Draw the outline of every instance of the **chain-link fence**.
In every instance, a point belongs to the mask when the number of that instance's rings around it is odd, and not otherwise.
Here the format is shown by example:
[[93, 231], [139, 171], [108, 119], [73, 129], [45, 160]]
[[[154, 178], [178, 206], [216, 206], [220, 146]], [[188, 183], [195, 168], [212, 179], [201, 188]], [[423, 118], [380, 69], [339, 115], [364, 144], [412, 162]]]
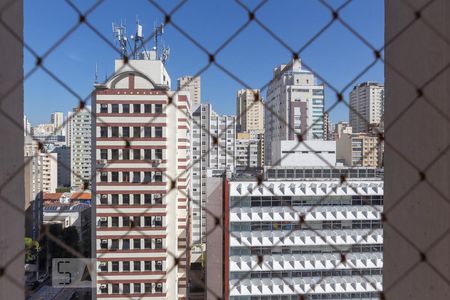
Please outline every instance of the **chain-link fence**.
[[[158, 10], [164, 21], [164, 25], [171, 28], [186, 39], [208, 57], [192, 78], [200, 77], [210, 68], [214, 66], [221, 71], [223, 75], [238, 83], [241, 87], [253, 90], [258, 88], [254, 95], [255, 101], [241, 113], [241, 116], [254, 106], [262, 104], [266, 113], [276, 120], [294, 134], [298, 143], [289, 152], [297, 150], [301, 145], [316, 153], [306, 142], [308, 133], [320, 120], [313, 123], [301, 133], [285, 117], [268, 105], [268, 99], [263, 103], [261, 95], [267, 91], [270, 81], [259, 87], [252, 86], [232, 70], [218, 60], [223, 50], [230, 45], [252, 24], [257, 26], [269, 35], [273, 42], [286, 49], [291, 55], [287, 67], [302, 58], [302, 65], [312, 72], [331, 93], [326, 94], [326, 101], [331, 104], [325, 112], [330, 114], [339, 106], [345, 106], [370, 126], [370, 120], [365, 120], [363, 115], [350, 105], [345, 93], [351, 87], [357, 84], [376, 64], [380, 63], [410, 85], [416, 92], [411, 101], [393, 121], [384, 125], [383, 129], [375, 128], [373, 133], [379, 141], [364, 155], [369, 156], [374, 151], [378, 151], [381, 143], [418, 172], [417, 184], [404, 191], [395, 204], [384, 210], [371, 202], [363, 203], [377, 213], [381, 225], [387, 226], [408, 242], [410, 246], [416, 250], [421, 259], [392, 284], [382, 289], [348, 261], [352, 248], [364, 243], [379, 227], [365, 231], [361, 237], [347, 249], [343, 250], [335, 246], [323, 232], [311, 226], [306, 220], [311, 213], [321, 206], [334, 191], [327, 193], [300, 215], [292, 206], [290, 211], [298, 215], [298, 226], [284, 233], [279, 242], [272, 245], [274, 249], [298, 230], [308, 231], [326, 244], [339, 254], [338, 262], [325, 273], [314, 277], [308, 284], [309, 288], [305, 291], [299, 292], [292, 280], [280, 274], [272, 274], [273, 278], [278, 278], [282, 284], [297, 292], [298, 299], [309, 299], [328, 277], [343, 266], [348, 270], [356, 271], [351, 275], [358, 278], [357, 284], [368, 284], [380, 299], [385, 299], [384, 294], [398, 284], [421, 263], [427, 264], [441, 278], [449, 285], [448, 274], [443, 273], [427, 260], [427, 255], [440, 240], [448, 235], [448, 229], [425, 249], [417, 246], [390, 222], [389, 214], [398, 205], [407, 199], [409, 194], [422, 182], [426, 182], [432, 190], [443, 198], [448, 203], [450, 202], [445, 193], [439, 189], [426, 174], [448, 151], [448, 145], [444, 148], [424, 167], [418, 165], [402, 154], [385, 136], [402, 117], [418, 102], [426, 103], [442, 118], [449, 122], [448, 114], [436, 105], [425, 92], [427, 87], [448, 71], [449, 66], [445, 65], [425, 82], [418, 84], [407, 74], [395, 67], [395, 63], [388, 61], [384, 58], [384, 49], [397, 42], [411, 28], [419, 23], [425, 26], [448, 47], [449, 39], [425, 17], [428, 9], [434, 5], [434, 0], [424, 1], [422, 5], [417, 7], [405, 0], [401, 1], [404, 7], [403, 13], [413, 16], [399, 31], [386, 40], [383, 46], [377, 47], [370, 42], [370, 38], [358, 32], [358, 29], [351, 26], [351, 21], [342, 16], [347, 6], [351, 5], [353, 1], [344, 1], [338, 6], [332, 5], [332, 1], [316, 0], [329, 14], [328, 22], [298, 48], [294, 48], [287, 43], [260, 19], [259, 12], [269, 1], [261, 1], [254, 7], [249, 7], [244, 1], [236, 0], [240, 10], [249, 16], [246, 21], [238, 26], [236, 31], [228, 37], [214, 50], [207, 48], [185, 29], [175, 21], [174, 16], [185, 6], [189, 5], [189, 1], [181, 1], [168, 12], [159, 1], [148, 1], [149, 8]], [[0, 26], [10, 34], [35, 60], [35, 66], [25, 73], [22, 79], [11, 86], [1, 95], [1, 104], [39, 70], [43, 71], [61, 87], [78, 100], [78, 108], [55, 132], [60, 131], [80, 113], [88, 111], [97, 126], [111, 126], [103, 119], [98, 107], [88, 108], [92, 97], [96, 95], [95, 89], [88, 95], [80, 95], [70, 84], [62, 79], [46, 66], [46, 62], [55, 50], [63, 44], [81, 27], [89, 28], [97, 37], [99, 41], [114, 50], [118, 56], [122, 56], [123, 65], [105, 79], [106, 83], [125, 70], [142, 73], [130, 63], [131, 57], [124, 56], [108, 35], [96, 28], [90, 17], [93, 12], [102, 9], [105, 1], [97, 1], [86, 10], [81, 10], [74, 1], [64, 1], [79, 16], [79, 20], [62, 36], [43, 53], [38, 53], [3, 18], [15, 4], [14, 0], [5, 3], [0, 9]], [[324, 74], [319, 73], [301, 56], [310, 46], [328, 30], [339, 23], [354, 37], [360, 41], [373, 53], [373, 57], [364, 68], [359, 71], [356, 76], [340, 87], [333, 85]], [[228, 152], [218, 141], [223, 137], [212, 132], [198, 124], [189, 108], [180, 108], [179, 96], [190, 81], [175, 91], [159, 90], [166, 101], [157, 115], [149, 118], [142, 127], [155, 125], [159, 116], [174, 108], [178, 111], [179, 116], [187, 120], [192, 125], [197, 125], [203, 133], [210, 137], [214, 146]], [[185, 185], [186, 179], [192, 176], [192, 168], [210, 154], [211, 148], [192, 162], [174, 177], [163, 172], [161, 181], [166, 183], [168, 193], [174, 190], [188, 200], [187, 210], [198, 200], [194, 199]], [[173, 259], [173, 263], [169, 264], [162, 277], [152, 282], [156, 284], [165, 282], [167, 275], [179, 269], [189, 269], [189, 257], [192, 251], [189, 241], [189, 215], [186, 221], [186, 245], [181, 254], [166, 250], [165, 254]], [[270, 270], [270, 265], [265, 261], [266, 257], [261, 253], [255, 254], [257, 263], [243, 276], [225, 289], [225, 294], [219, 294], [208, 288], [204, 281], [189, 278], [189, 271], [186, 280], [192, 280], [214, 295], [218, 299], [228, 298], [230, 293], [245, 279], [251, 279], [252, 271], [262, 266]], [[64, 250], [73, 257], [84, 258], [86, 254], [82, 253], [81, 249], [70, 246], [49, 230], [49, 227], [44, 227], [37, 238], [38, 242], [50, 241]], [[321, 154], [317, 153], [318, 158], [331, 169], [339, 172], [339, 184], [333, 188], [346, 187], [352, 189], [355, 194], [363, 196], [353, 185], [349, 184], [351, 168], [343, 170], [327, 161]], [[99, 172], [107, 170], [111, 162], [107, 162], [93, 172], [89, 180], [74, 172], [70, 166], [59, 161], [57, 166], [72, 172], [74, 176], [79, 177], [84, 183], [83, 189], [89, 190], [100, 176]], [[247, 195], [251, 195], [254, 190], [261, 189], [273, 193], [273, 189], [267, 182], [265, 175], [274, 168], [268, 166], [263, 174], [255, 175], [254, 184]], [[22, 166], [14, 173], [9, 175], [12, 179], [16, 176], [44, 151], [43, 145], [46, 141], [38, 140], [37, 145], [38, 149], [33, 156], [26, 158]], [[149, 234], [131, 221], [126, 230], [122, 231], [122, 238], [140, 236], [144, 237]], [[241, 238], [228, 228], [224, 226], [224, 214], [219, 217], [202, 207], [206, 213], [217, 219], [216, 227], [221, 227], [225, 235], [237, 239]], [[25, 284], [8, 275], [8, 262], [2, 268], [1, 275], [10, 283], [21, 287]], [[131, 295], [128, 287], [120, 286], [119, 290], [113, 292], [132, 299], [149, 296], [135, 294]], [[11, 118], [0, 105], [0, 115], [22, 130], [23, 124]], [[19, 212], [24, 213], [23, 207], [19, 207], [7, 198], [0, 194], [2, 202]], [[132, 149], [133, 139], [122, 137], [123, 149]], [[110, 207], [118, 214], [126, 214], [126, 210], [115, 204]], [[92, 254], [95, 259], [109, 261], [104, 256], [107, 252]], [[152, 292], [160, 296], [166, 295], [161, 289], [153, 287]], [[154, 209], [150, 207], [141, 212], [142, 216], [150, 214]], [[286, 158], [286, 154], [271, 165], [277, 165]], [[100, 200], [93, 195], [92, 201], [100, 206]], [[144, 40], [144, 44], [155, 38], [153, 34]], [[97, 219], [92, 218], [92, 229], [97, 226]], [[99, 273], [97, 280], [109, 280]], [[152, 78], [146, 78], [153, 86], [157, 85]], [[2, 182], [1, 191], [10, 181]], [[152, 164], [152, 160], [144, 161], [143, 164]], [[226, 213], [235, 207], [231, 206], [226, 208]], [[215, 228], [215, 227], [206, 233], [206, 238]], [[93, 147], [92, 156], [98, 155]], [[200, 201], [196, 206], [205, 206]], [[33, 218], [28, 215], [24, 214], [24, 218]], [[15, 257], [25, 253], [25, 249]], [[236, 127], [234, 123], [229, 128]], [[124, 159], [121, 155], [118, 160]], [[14, 261], [14, 256], [9, 261]]]

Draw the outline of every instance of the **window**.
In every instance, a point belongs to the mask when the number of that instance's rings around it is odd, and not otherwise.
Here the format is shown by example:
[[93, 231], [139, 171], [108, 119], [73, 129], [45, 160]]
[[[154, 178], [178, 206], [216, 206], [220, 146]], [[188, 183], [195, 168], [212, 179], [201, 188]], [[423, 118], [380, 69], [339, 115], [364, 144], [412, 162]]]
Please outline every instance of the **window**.
[[134, 271], [140, 271], [141, 269], [141, 262], [139, 261], [134, 261], [133, 263], [133, 267]]
[[129, 227], [130, 223], [130, 217], [128, 216], [124, 216], [123, 218], [122, 216], [122, 221], [123, 225], [121, 226], [125, 227]]
[[122, 293], [125, 294], [129, 294], [130, 292], [130, 285], [129, 283], [125, 283], [124, 282], [123, 287]]
[[163, 135], [163, 131], [162, 127], [155, 127], [155, 137], [162, 137]]
[[139, 104], [133, 104], [133, 112], [136, 113], [140, 113], [141, 111], [141, 105]]
[[135, 227], [139, 227], [141, 226], [140, 217], [141, 216], [134, 216], [133, 219], [134, 225]]
[[106, 104], [101, 104], [100, 107], [100, 113], [108, 113], [108, 105]]
[[134, 239], [133, 242], [133, 248], [136, 249], [140, 249], [141, 247], [141, 240], [139, 239]]
[[155, 238], [155, 249], [162, 249], [162, 240], [161, 238], [157, 238], [156, 240]]
[[128, 127], [122, 127], [122, 136], [125, 137], [129, 137], [130, 135], [130, 128]]
[[151, 194], [144, 194], [144, 204], [149, 205], [151, 204]]
[[144, 137], [149, 138], [151, 137], [151, 127], [144, 127]]
[[147, 183], [151, 182], [151, 172], [144, 172], [144, 176], [143, 183]]
[[162, 261], [156, 261], [155, 264], [155, 270], [158, 271], [162, 271]]
[[112, 127], [111, 128], [111, 136], [114, 137], [119, 137], [119, 127], [115, 126], [114, 126]]
[[104, 239], [105, 240], [101, 240], [100, 245], [101, 249], [107, 249], [108, 245], [108, 240]]
[[114, 160], [119, 160], [119, 150], [117, 149], [112, 149], [111, 152], [111, 159]]
[[162, 114], [162, 104], [155, 104], [154, 106], [155, 110], [154, 113], [157, 114]]
[[100, 128], [100, 137], [104, 138], [108, 137], [108, 128], [104, 126], [103, 126], [101, 127]]
[[144, 159], [147, 160], [151, 160], [151, 149], [145, 149], [144, 152]]
[[114, 261], [112, 262], [111, 263], [112, 267], [112, 271], [114, 272], [118, 272], [119, 270], [119, 263], [118, 261]]
[[151, 249], [151, 243], [152, 245], [151, 240], [152, 239], [144, 239], [144, 248], [147, 249]]
[[107, 270], [108, 272], [108, 267], [107, 262], [101, 262], [99, 268], [100, 266], [100, 271], [106, 272]]
[[155, 159], [161, 159], [163, 158], [162, 149], [155, 149]]
[[114, 294], [118, 294], [119, 292], [119, 284], [112, 284], [112, 293]]
[[102, 194], [104, 195], [100, 195], [100, 204], [107, 205], [108, 203], [108, 195]]
[[122, 104], [122, 113], [128, 113], [130, 112], [130, 108], [129, 104]]
[[157, 227], [161, 227], [162, 225], [162, 216], [155, 216], [154, 219], [154, 226]]
[[112, 202], [111, 200], [112, 205], [119, 205], [119, 201], [118, 198], [119, 200], [118, 194], [112, 194], [111, 197]]
[[101, 149], [100, 152], [100, 158], [103, 159], [107, 160], [108, 158], [108, 153], [107, 149]]
[[123, 194], [122, 197], [122, 202], [125, 206], [126, 205], [130, 204], [130, 195], [128, 194]]
[[145, 216], [144, 219], [144, 226], [146, 227], [150, 227], [151, 225], [151, 217], [149, 216]]
[[154, 199], [154, 204], [158, 205], [162, 204], [162, 195], [160, 194], [155, 194]]
[[135, 194], [133, 197], [133, 201], [134, 199], [133, 204], [136, 205], [140, 205], [140, 194]]
[[128, 172], [122, 172], [122, 181], [125, 182], [130, 182], [130, 173]]
[[122, 160], [129, 160], [130, 158], [130, 150], [128, 149], [123, 149], [122, 152]]
[[151, 113], [151, 104], [144, 104], [144, 112], [147, 113]]
[[160, 172], [155, 172], [154, 179], [155, 182], [162, 182], [162, 173]]
[[119, 225], [119, 218], [117, 217], [111, 217], [111, 223], [112, 227], [118, 227]]
[[151, 283], [144, 283], [144, 287], [145, 293], [150, 293], [152, 292], [151, 289], [152, 288]]
[[151, 267], [152, 262], [150, 261], [145, 261], [144, 264], [144, 270], [147, 271], [151, 271], [152, 269], [152, 265]]
[[125, 271], [130, 271], [130, 262], [128, 261], [124, 261], [123, 264], [122, 268], [124, 272]]
[[111, 107], [111, 112], [114, 113], [119, 113], [119, 105], [117, 104], [112, 104]]
[[140, 172], [133, 172], [133, 183], [139, 183], [141, 180]]
[[141, 293], [141, 284], [139, 283], [134, 283], [134, 293]]
[[130, 249], [130, 240], [128, 239], [123, 239], [122, 244], [122, 249], [126, 250]]
[[133, 159], [136, 160], [140, 160], [140, 149], [133, 149]]
[[133, 127], [133, 136], [136, 137], [141, 137], [141, 128], [139, 127]]
[[162, 283], [157, 283], [155, 286], [155, 292], [158, 293], [162, 293]]
[[103, 182], [107, 182], [108, 178], [108, 173], [106, 172], [101, 172], [100, 181]]
[[113, 239], [111, 245], [111, 249], [115, 249], [113, 250], [119, 249], [119, 240], [117, 239]]
[[111, 172], [111, 176], [112, 180], [110, 181], [114, 182], [118, 182], [119, 180], [119, 173], [117, 172]]

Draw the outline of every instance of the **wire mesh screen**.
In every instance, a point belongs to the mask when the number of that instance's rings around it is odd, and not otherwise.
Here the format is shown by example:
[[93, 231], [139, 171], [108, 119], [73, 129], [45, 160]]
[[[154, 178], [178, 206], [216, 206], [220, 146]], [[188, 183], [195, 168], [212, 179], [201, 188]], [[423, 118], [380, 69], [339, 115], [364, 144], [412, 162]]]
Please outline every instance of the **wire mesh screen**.
[[[310, 38], [295, 47], [278, 33], [271, 29], [260, 16], [260, 11], [272, 1], [260, 1], [255, 6], [236, 0], [236, 13], [247, 15], [245, 21], [235, 25], [237, 29], [214, 48], [210, 48], [178, 22], [176, 17], [191, 1], [181, 1], [168, 11], [160, 1], [149, 0], [146, 5], [159, 14], [165, 25], [189, 42], [190, 46], [205, 54], [203, 63], [192, 76], [175, 90], [170, 90], [170, 82], [153, 78], [143, 73], [130, 51], [124, 51], [104, 32], [96, 27], [95, 12], [103, 9], [108, 1], [95, 1], [88, 9], [73, 1], [64, 1], [68, 8], [78, 16], [78, 20], [52, 44], [46, 46], [44, 51], [35, 49], [2, 19], [15, 1], [8, 2], [0, 8], [0, 24], [35, 60], [33, 67], [26, 71], [22, 80], [13, 85], [1, 96], [0, 103], [38, 72], [43, 72], [57, 85], [77, 100], [78, 105], [71, 115], [54, 130], [55, 134], [80, 118], [92, 119], [89, 141], [92, 169], [88, 171], [76, 167], [71, 163], [66, 163], [47, 153], [44, 146], [50, 138], [36, 139], [18, 172], [52, 161], [70, 173], [79, 183], [77, 201], [85, 191], [92, 191], [91, 226], [80, 239], [43, 225], [32, 233], [36, 238], [28, 243], [21, 254], [47, 265], [51, 258], [95, 258], [90, 270], [97, 281], [90, 293], [99, 298], [111, 296], [134, 299], [150, 297], [192, 299], [207, 297], [217, 299], [333, 299], [337, 297], [365, 299], [374, 298], [385, 299], [385, 294], [422, 263], [428, 265], [441, 278], [449, 283], [446, 275], [427, 260], [427, 255], [449, 231], [423, 250], [389, 222], [389, 215], [418, 185], [412, 186], [401, 195], [395, 205], [383, 210], [383, 165], [371, 174], [381, 182], [360, 184], [353, 179], [370, 177], [357, 167], [341, 168], [330, 162], [323, 154], [308, 143], [312, 131], [323, 126], [323, 118], [318, 119], [306, 128], [298, 129], [287, 114], [270, 105], [269, 91], [271, 83], [281, 78], [281, 73], [258, 87], [248, 83], [240, 72], [222, 63], [220, 55], [253, 25], [266, 33], [269, 40], [289, 53], [285, 69], [299, 63], [326, 87], [327, 114], [333, 113], [337, 107], [345, 107], [369, 129], [374, 141], [363, 153], [362, 161], [388, 148], [418, 172], [417, 184], [425, 182], [449, 204], [449, 200], [427, 176], [427, 171], [448, 152], [448, 145], [426, 167], [420, 167], [397, 150], [384, 135], [417, 103], [425, 103], [448, 122], [448, 117], [426, 94], [425, 89], [448, 70], [448, 64], [420, 86], [384, 58], [384, 50], [403, 36], [411, 27], [420, 22], [448, 46], [449, 40], [424, 16], [435, 1], [424, 1], [422, 6], [416, 7], [404, 0], [404, 13], [411, 14], [411, 21], [381, 46], [372, 44], [371, 39], [352, 26], [352, 20], [345, 16], [345, 9], [357, 0], [341, 1], [338, 6], [333, 1], [317, 0], [317, 7], [328, 16], [324, 25], [311, 33]], [[191, 189], [194, 176], [202, 176], [195, 169], [216, 150], [235, 161], [236, 152], [220, 142], [237, 132], [236, 122], [257, 105], [263, 106], [265, 119], [272, 119], [272, 124], [265, 124], [265, 136], [272, 134], [274, 124], [285, 128], [295, 145], [269, 164], [243, 179], [234, 175], [224, 180], [223, 210], [212, 212], [200, 198], [194, 196]], [[88, 95], [81, 95], [70, 81], [61, 78], [47, 63], [55, 52], [77, 32], [86, 29], [104, 46], [114, 51], [120, 62], [115, 71], [96, 84]], [[372, 122], [349, 102], [347, 91], [361, 80], [377, 63], [393, 71], [416, 91], [409, 104], [392, 122], [381, 127], [371, 127]], [[225, 78], [233, 81], [253, 94], [253, 102], [242, 110], [238, 116], [226, 119], [223, 130], [212, 131], [196, 116], [185, 88], [213, 67]], [[313, 67], [303, 55], [328, 31], [335, 26], [341, 26], [350, 35], [362, 43], [372, 56], [350, 81], [338, 86]], [[382, 286], [382, 226], [389, 226], [416, 250], [421, 260], [389, 286]], [[275, 167], [301, 148], [313, 153], [326, 167], [330, 184], [311, 186], [313, 177], [324, 178], [324, 173], [294, 173], [290, 178], [287, 170]], [[209, 287], [205, 265], [198, 270], [190, 268], [191, 258], [198, 252], [203, 264], [218, 254], [204, 248], [209, 238], [219, 228], [225, 244], [219, 253], [224, 269], [220, 271], [223, 283], [220, 291]], [[214, 225], [201, 233], [202, 241], [192, 241], [192, 207], [198, 207]], [[331, 198], [344, 191], [353, 197], [350, 205], [364, 205], [364, 211], [344, 211], [329, 209]], [[305, 203], [296, 203], [291, 199], [281, 197], [279, 191], [288, 195], [291, 188], [293, 196], [301, 195], [301, 189], [313, 189], [319, 191]], [[191, 151], [196, 139], [191, 136], [194, 127], [208, 142], [207, 149], [194, 158]], [[241, 189], [239, 199], [261, 196], [259, 204], [251, 204], [247, 210], [241, 207], [242, 200], [233, 201], [232, 190]], [[233, 228], [229, 218], [250, 213], [250, 228]], [[113, 122], [110, 117], [134, 113], [146, 114], [135, 123]], [[0, 194], [1, 200], [23, 214], [29, 223], [35, 223], [39, 215], [28, 213]], [[157, 38], [161, 31], [155, 30], [133, 52], [151, 55], [144, 45]], [[58, 295], [70, 298], [77, 289], [66, 289], [46, 292], [45, 297], [53, 299]], [[298, 249], [302, 242], [308, 239], [323, 248], [318, 252]], [[347, 229], [336, 216], [344, 213], [354, 214], [355, 221]], [[8, 262], [0, 274], [12, 284], [25, 288], [24, 284], [8, 274]], [[57, 207], [46, 223], [57, 222], [64, 212]], [[11, 118], [1, 107], [0, 114], [21, 130], [24, 124]], [[36, 193], [37, 211], [45, 198], [43, 193]], [[153, 100], [147, 103], [129, 99], [138, 95]], [[110, 183], [125, 183], [129, 188], [124, 192]], [[159, 187], [146, 194], [138, 188], [143, 186]], [[282, 213], [292, 219], [277, 221], [274, 215]], [[255, 214], [272, 214], [266, 221], [255, 218]], [[127, 80], [128, 88], [120, 92], [120, 80]], [[319, 214], [324, 215], [320, 228], [315, 225]], [[123, 100], [120, 108], [107, 98]], [[376, 190], [375, 197], [367, 197], [367, 189]], [[239, 245], [239, 251], [231, 253], [230, 244]], [[137, 88], [140, 78], [145, 79], [145, 88]], [[177, 135], [177, 142], [170, 145], [171, 135]], [[275, 179], [285, 179], [286, 184], [280, 186]], [[154, 140], [164, 145], [158, 148], [153, 145]], [[177, 170], [169, 170], [173, 160]], [[207, 11], [213, 16], [221, 11]], [[2, 184], [1, 189], [8, 185], [8, 181]]]

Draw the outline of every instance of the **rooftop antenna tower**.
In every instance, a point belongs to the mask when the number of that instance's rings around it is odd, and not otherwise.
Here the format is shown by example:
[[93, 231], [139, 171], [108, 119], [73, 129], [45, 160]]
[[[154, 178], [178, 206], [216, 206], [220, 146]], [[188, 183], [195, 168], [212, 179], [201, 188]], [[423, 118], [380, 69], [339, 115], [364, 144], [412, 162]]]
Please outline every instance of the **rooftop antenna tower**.
[[97, 84], [98, 82], [98, 65], [96, 62], [95, 68], [95, 72], [94, 83]]
[[[162, 23], [158, 26], [154, 25], [154, 33], [153, 31], [156, 54], [157, 58], [158, 58], [165, 64], [169, 57], [170, 51], [170, 49], [164, 45], [163, 34], [164, 36], [164, 23]], [[159, 43], [158, 43], [160, 39], [163, 43], [163, 47], [160, 49]]]
[[126, 58], [124, 57], [128, 56], [127, 47], [128, 41], [126, 35], [126, 24], [125, 26], [121, 20], [120, 25], [116, 24], [113, 21], [112, 25], [112, 29], [116, 43], [116, 45], [118, 45], [121, 58]]

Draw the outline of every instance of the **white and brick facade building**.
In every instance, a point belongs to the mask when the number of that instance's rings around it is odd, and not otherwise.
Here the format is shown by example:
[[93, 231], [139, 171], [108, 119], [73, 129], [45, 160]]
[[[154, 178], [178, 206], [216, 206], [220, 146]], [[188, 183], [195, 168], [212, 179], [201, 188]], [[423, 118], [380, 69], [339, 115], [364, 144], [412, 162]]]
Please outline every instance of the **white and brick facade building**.
[[186, 299], [187, 280], [186, 275], [187, 257], [186, 252], [189, 242], [188, 203], [190, 179], [190, 146], [189, 97], [186, 91], [175, 94], [170, 89], [170, 78], [161, 60], [131, 60], [124, 66], [122, 60], [115, 60], [116, 74], [105, 84], [97, 84], [93, 100], [93, 104], [97, 117], [94, 123], [96, 179], [94, 185], [96, 197], [96, 218], [97, 298], [132, 299]]

